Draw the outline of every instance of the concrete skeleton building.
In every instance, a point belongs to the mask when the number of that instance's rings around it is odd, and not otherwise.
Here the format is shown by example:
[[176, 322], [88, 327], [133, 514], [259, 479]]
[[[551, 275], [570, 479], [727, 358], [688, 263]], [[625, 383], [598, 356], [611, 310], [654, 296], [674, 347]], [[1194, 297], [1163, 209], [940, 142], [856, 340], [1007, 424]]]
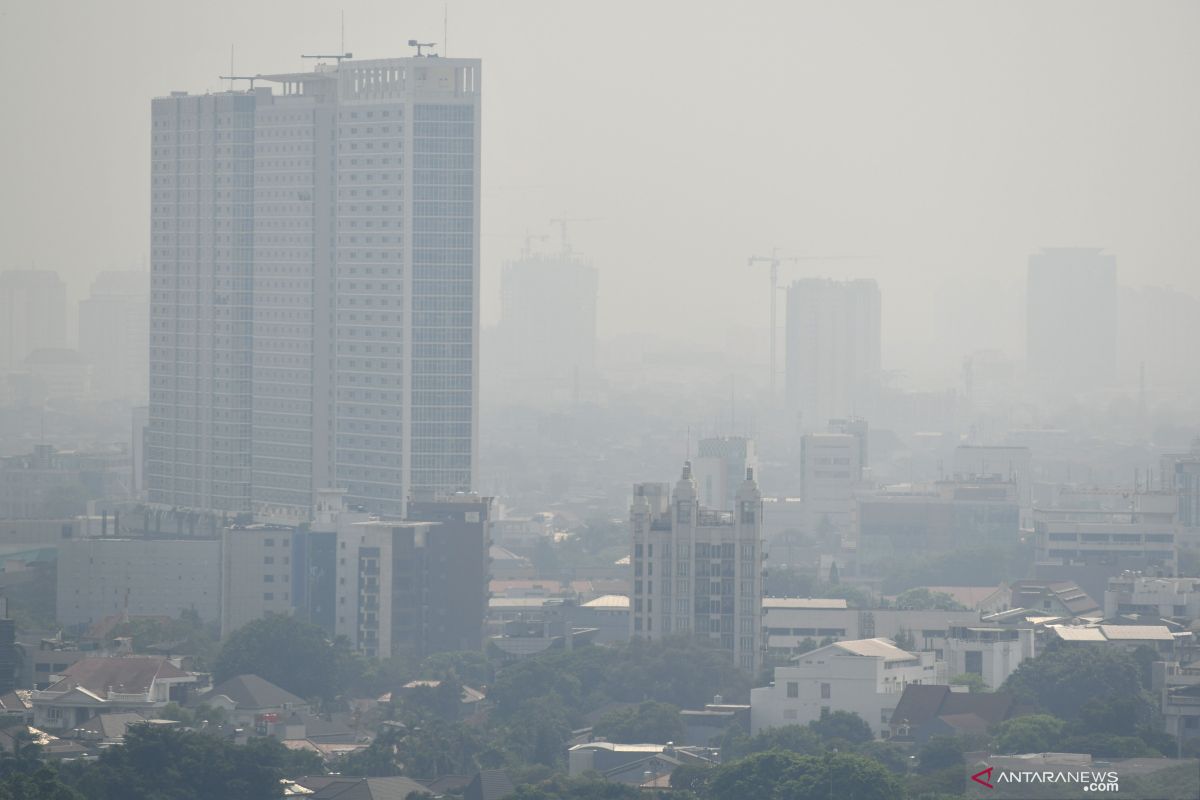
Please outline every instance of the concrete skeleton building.
[[348, 502], [378, 513], [402, 515], [408, 499], [470, 490], [477, 466], [479, 268], [480, 62], [427, 56], [320, 64], [311, 72], [259, 76], [268, 87], [195, 96], [179, 92], [152, 101], [151, 381], [146, 470], [150, 503], [253, 515], [261, 521], [306, 522], [318, 489], [346, 488]]
[[632, 562], [631, 635], [656, 640], [679, 631], [708, 636], [732, 656], [735, 664], [753, 672], [760, 663], [763, 553], [761, 529], [762, 500], [750, 470], [735, 495], [737, 504], [733, 510], [712, 510], [701, 507], [690, 463], [685, 463], [681, 477], [671, 493], [665, 483], [635, 484], [631, 510]]
[[570, 250], [565, 240], [562, 252], [554, 254], [527, 253], [502, 267], [500, 278], [501, 301], [500, 318], [495, 333], [495, 351], [488, 351], [492, 368], [502, 379], [496, 381], [496, 390], [505, 401], [534, 406], [562, 406], [593, 395], [596, 369], [596, 320], [598, 272], [594, 266]]
[[822, 430], [828, 420], [865, 413], [876, 400], [881, 380], [881, 295], [875, 280], [837, 281], [813, 278], [793, 282], [787, 293], [786, 350], [786, 396], [789, 409], [799, 415], [802, 431]]

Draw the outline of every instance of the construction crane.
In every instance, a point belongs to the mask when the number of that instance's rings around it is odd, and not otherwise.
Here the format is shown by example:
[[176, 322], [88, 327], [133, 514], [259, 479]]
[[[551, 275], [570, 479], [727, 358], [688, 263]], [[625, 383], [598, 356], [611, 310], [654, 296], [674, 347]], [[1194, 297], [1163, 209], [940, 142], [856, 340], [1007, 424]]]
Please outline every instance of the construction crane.
[[773, 248], [771, 256], [751, 256], [748, 260], [748, 266], [753, 266], [758, 263], [768, 263], [770, 267], [769, 323], [770, 327], [769, 362], [769, 384], [770, 398], [773, 403], [777, 395], [776, 383], [777, 375], [776, 363], [777, 343], [777, 294], [779, 290], [779, 268], [782, 262], [796, 263], [807, 261], [820, 261], [870, 258], [866, 256], [846, 256], [842, 255], [826, 256], [812, 255], [787, 257], [778, 255], [778, 248]]
[[568, 239], [567, 232], [567, 227], [568, 223], [601, 221], [601, 218], [557, 218], [549, 220], [551, 224], [557, 224], [560, 229], [560, 237], [563, 255], [572, 253]]
[[346, 52], [341, 54], [302, 54], [300, 58], [307, 59], [332, 59], [336, 61], [339, 67], [342, 60], [347, 59], [352, 59], [354, 55], [350, 52]]
[[231, 91], [232, 89], [232, 81], [249, 81], [250, 91], [254, 91], [254, 81], [262, 79], [261, 75], [251, 76], [242, 76], [230, 75], [228, 76], [219, 76], [219, 80], [229, 80], [231, 83]]
[[[408, 46], [417, 48], [417, 57], [422, 57], [425, 55], [422, 48], [431, 48], [435, 47], [437, 43], [422, 43], [415, 39], [410, 39], [408, 42]], [[436, 57], [436, 54], [431, 54], [430, 57]]]
[[522, 256], [526, 258], [532, 256], [532, 242], [536, 241], [544, 243], [551, 238], [547, 235], [534, 235], [527, 228], [524, 238], [524, 244], [522, 250]]

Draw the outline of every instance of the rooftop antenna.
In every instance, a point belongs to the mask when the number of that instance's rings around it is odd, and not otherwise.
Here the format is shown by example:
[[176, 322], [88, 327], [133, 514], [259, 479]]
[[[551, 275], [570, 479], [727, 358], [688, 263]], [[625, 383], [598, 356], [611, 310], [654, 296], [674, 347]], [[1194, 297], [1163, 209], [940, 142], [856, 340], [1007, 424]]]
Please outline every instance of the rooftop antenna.
[[[437, 43], [420, 42], [415, 39], [410, 39], [408, 42], [408, 46], [417, 48], [417, 57], [424, 57], [425, 55], [423, 51], [424, 48], [431, 48], [435, 47]], [[429, 57], [437, 57], [436, 54], [431, 53]]]
[[302, 54], [301, 59], [332, 59], [336, 61], [339, 67], [341, 61], [345, 59], [349, 59], [353, 58], [353, 54], [350, 52], [344, 52], [341, 54]]

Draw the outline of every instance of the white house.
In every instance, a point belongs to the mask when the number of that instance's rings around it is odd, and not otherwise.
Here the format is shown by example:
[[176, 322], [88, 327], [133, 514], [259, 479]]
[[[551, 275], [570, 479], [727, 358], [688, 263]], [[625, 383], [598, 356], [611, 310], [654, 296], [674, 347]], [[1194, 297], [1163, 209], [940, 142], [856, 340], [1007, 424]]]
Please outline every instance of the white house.
[[1035, 637], [1033, 628], [1011, 628], [979, 625], [973, 626], [951, 627], [944, 648], [947, 675], [952, 678], [961, 674], [979, 674], [990, 689], [998, 689], [1023, 661], [1035, 657]]
[[838, 642], [794, 657], [791, 665], [774, 669], [775, 680], [770, 686], [753, 689], [751, 693], [751, 728], [753, 734], [767, 728], [806, 724], [820, 718], [823, 712], [843, 711], [856, 713], [866, 721], [877, 735], [884, 731], [905, 687], [910, 684], [944, 683], [944, 666], [936, 661], [933, 652], [911, 653], [898, 648], [888, 639], [875, 638]]
[[166, 658], [142, 656], [87, 658], [77, 661], [60, 674], [52, 676], [49, 688], [31, 693], [35, 725], [40, 728], [52, 730], [71, 730], [100, 713], [133, 712], [148, 715], [172, 702], [183, 703], [188, 686], [197, 683], [197, 675], [178, 668]]

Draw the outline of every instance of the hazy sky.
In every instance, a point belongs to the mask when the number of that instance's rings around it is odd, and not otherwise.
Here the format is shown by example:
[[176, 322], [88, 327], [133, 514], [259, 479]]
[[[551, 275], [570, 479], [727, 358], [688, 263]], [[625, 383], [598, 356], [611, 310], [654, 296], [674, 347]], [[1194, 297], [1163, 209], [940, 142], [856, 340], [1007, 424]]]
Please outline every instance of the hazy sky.
[[409, 37], [443, 42], [443, 12], [449, 15], [449, 55], [484, 59], [484, 320], [494, 318], [498, 266], [519, 251], [525, 229], [550, 234], [552, 216], [600, 218], [572, 226], [571, 239], [601, 267], [601, 334], [650, 333], [724, 344], [732, 327], [762, 328], [766, 307], [766, 268], [747, 268], [746, 257], [777, 246], [790, 253], [874, 255], [877, 260], [808, 265], [803, 273], [877, 277], [884, 291], [885, 366], [930, 375], [936, 363], [954, 372], [964, 347], [979, 345], [1019, 353], [1025, 258], [1040, 245], [1096, 245], [1115, 252], [1122, 284], [1170, 284], [1200, 294], [1200, 103], [1200, 2], [845, 2], [592, 2], [485, 0], [441, 2], [78, 2], [11, 0], [0, 6], [0, 59], [5, 77], [4, 124], [0, 126], [0, 267], [55, 267], [79, 294], [99, 269], [142, 265], [148, 249], [149, 99], [172, 90], [222, 90], [233, 44], [238, 74], [301, 69], [300, 53], [338, 50], [340, 10], [346, 11], [346, 48], [363, 58], [406, 55]]

